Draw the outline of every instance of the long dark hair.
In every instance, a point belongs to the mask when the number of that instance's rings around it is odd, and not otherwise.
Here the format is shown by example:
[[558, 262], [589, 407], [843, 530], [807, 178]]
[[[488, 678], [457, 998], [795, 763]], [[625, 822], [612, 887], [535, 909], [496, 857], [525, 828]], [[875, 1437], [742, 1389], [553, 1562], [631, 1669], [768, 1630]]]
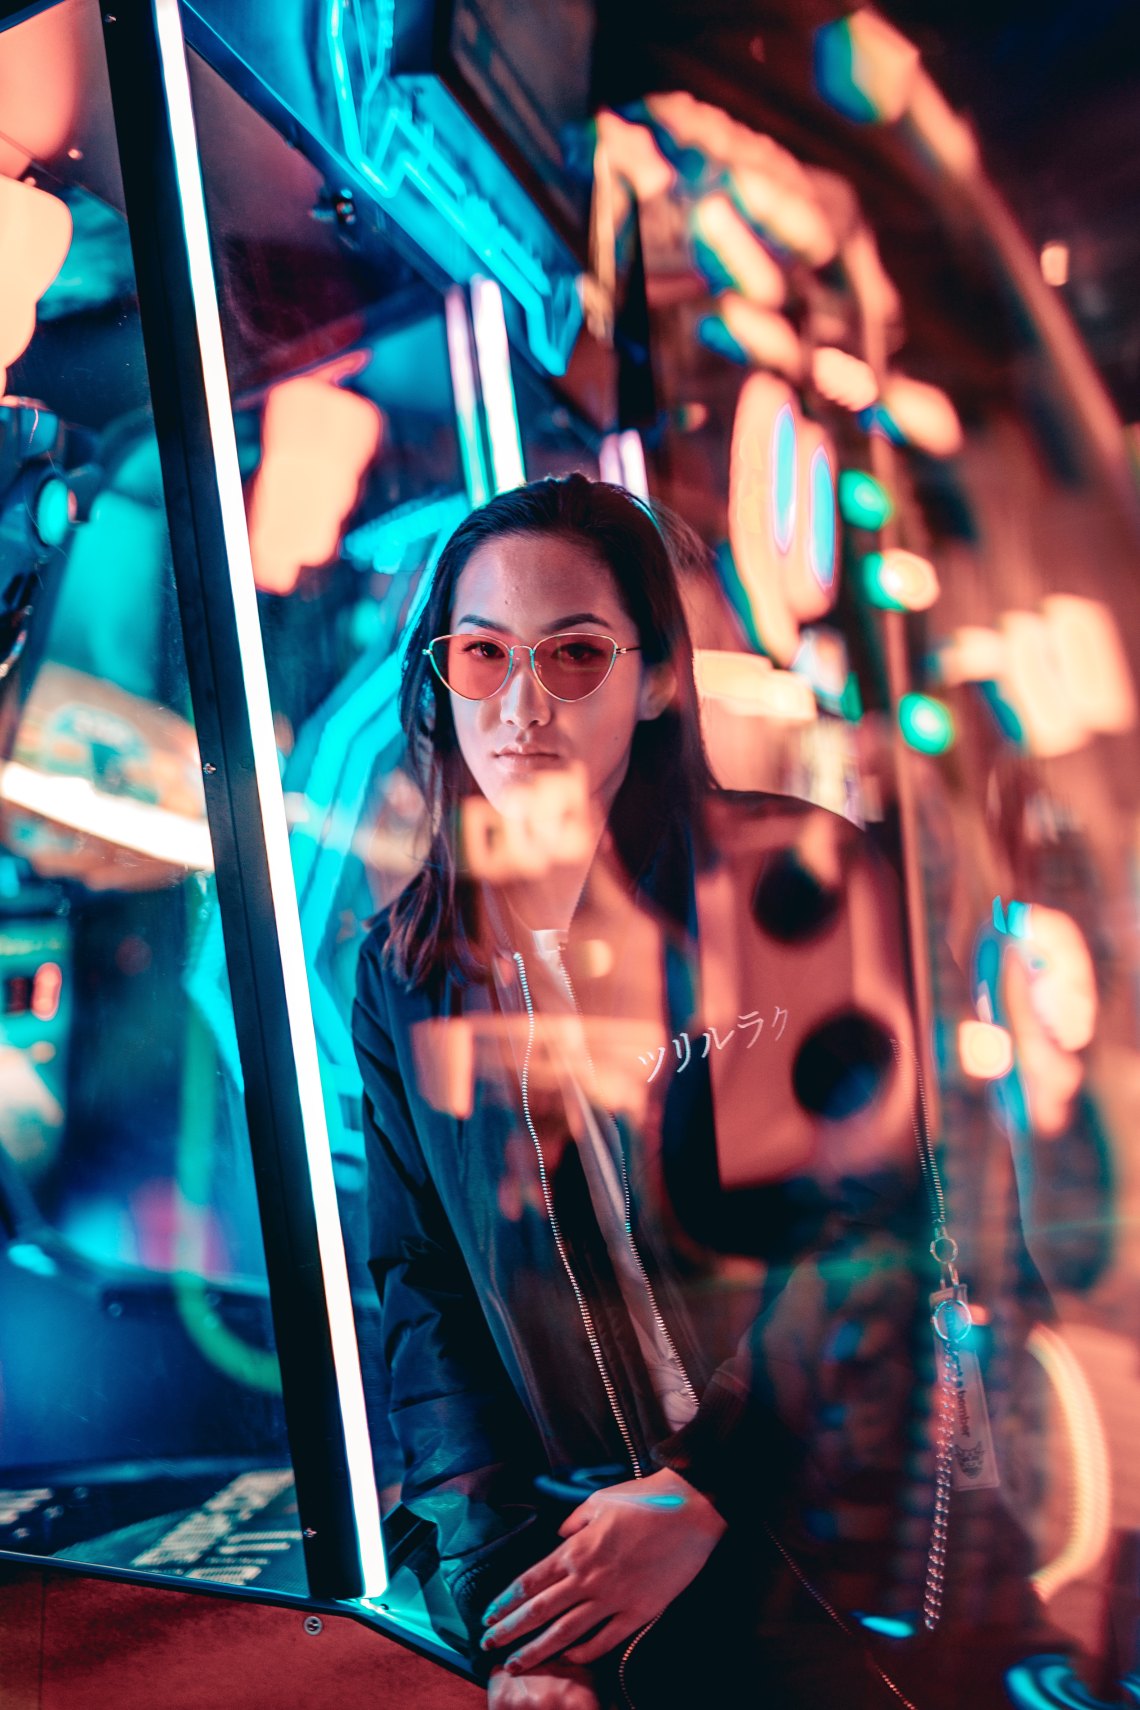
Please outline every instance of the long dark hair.
[[387, 955], [398, 977], [414, 985], [445, 968], [473, 978], [483, 970], [456, 861], [456, 835], [462, 799], [479, 792], [459, 750], [448, 693], [423, 652], [434, 637], [450, 630], [456, 582], [472, 554], [489, 540], [510, 535], [554, 535], [578, 541], [611, 570], [624, 609], [636, 627], [644, 665], [671, 664], [677, 685], [669, 705], [657, 718], [636, 725], [627, 777], [618, 798], [641, 792], [654, 806], [658, 829], [686, 828], [699, 822], [701, 797], [711, 786], [700, 735], [691, 646], [674, 563], [701, 549], [678, 519], [655, 513], [624, 489], [577, 474], [548, 478], [502, 493], [472, 513], [458, 526], [440, 555], [426, 602], [406, 643], [399, 706], [407, 746], [406, 763], [424, 797], [432, 836], [425, 864], [392, 906]]

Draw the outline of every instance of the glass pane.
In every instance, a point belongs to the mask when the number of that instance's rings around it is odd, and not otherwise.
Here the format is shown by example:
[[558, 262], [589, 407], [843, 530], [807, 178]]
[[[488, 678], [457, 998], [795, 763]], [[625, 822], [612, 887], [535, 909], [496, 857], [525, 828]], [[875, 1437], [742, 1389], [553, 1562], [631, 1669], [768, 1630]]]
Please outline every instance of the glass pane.
[[5, 1116], [0, 1128], [0, 1487], [0, 1546], [170, 1574], [304, 1592], [305, 1583], [208, 832], [97, 7], [69, 0], [0, 34], [0, 201], [7, 269], [2, 315], [8, 378], [0, 410], [0, 577], [4, 610], [0, 687], [0, 1066]]
[[470, 504], [471, 444], [463, 445], [450, 375], [456, 308], [415, 270], [405, 241], [365, 198], [330, 184], [304, 148], [290, 147], [260, 112], [196, 53], [190, 53], [190, 69], [256, 583], [321, 1063], [326, 1112], [357, 1316], [378, 1482], [390, 1517], [385, 1532], [393, 1581], [384, 1601], [412, 1625], [427, 1623], [430, 1604], [410, 1567], [424, 1550], [395, 1509], [402, 1469], [388, 1419], [387, 1388], [374, 1284], [367, 1268], [361, 1090], [350, 1027], [357, 958], [368, 920], [400, 890], [417, 862], [422, 803], [401, 763], [402, 741], [396, 708], [400, 639], [421, 592], [421, 575]]
[[[517, 1571], [558, 1547], [558, 1526], [596, 1492], [589, 1516], [630, 1512], [642, 1528], [628, 1577], [669, 1608], [635, 1649], [629, 1684], [698, 1703], [713, 1642], [791, 1703], [874, 1702], [883, 1691], [929, 1707], [1004, 1702], [1006, 1670], [1027, 1705], [1049, 1658], [1079, 1653], [1097, 1686], [1136, 1610], [1130, 1419], [1133, 1275], [1129, 1155], [1136, 1037], [1134, 540], [1120, 460], [1105, 470], [1087, 372], [1064, 374], [1022, 265], [981, 199], [962, 230], [914, 185], [965, 142], [936, 101], [841, 180], [852, 134], [775, 142], [693, 102], [661, 100], [600, 125], [622, 184], [615, 222], [640, 220], [655, 401], [646, 436], [651, 487], [692, 529], [663, 525], [692, 642], [661, 636], [638, 576], [675, 595], [651, 521], [628, 506], [612, 559], [559, 529], [504, 527], [505, 555], [469, 559], [471, 602], [427, 581], [473, 490], [451, 295], [426, 278], [387, 210], [326, 180], [318, 145], [296, 149], [198, 60], [193, 73], [261, 612], [392, 1567], [394, 1607], [457, 1641]], [[528, 476], [599, 469], [601, 450], [553, 385], [516, 360], [515, 392]], [[564, 623], [602, 628], [621, 648], [589, 698], [546, 696], [524, 649]], [[424, 662], [423, 644], [457, 624], [518, 646], [500, 695], [451, 699]], [[396, 702], [401, 651], [413, 675], [407, 718], [438, 764], [418, 785]], [[941, 1637], [908, 1649], [938, 1611]]]

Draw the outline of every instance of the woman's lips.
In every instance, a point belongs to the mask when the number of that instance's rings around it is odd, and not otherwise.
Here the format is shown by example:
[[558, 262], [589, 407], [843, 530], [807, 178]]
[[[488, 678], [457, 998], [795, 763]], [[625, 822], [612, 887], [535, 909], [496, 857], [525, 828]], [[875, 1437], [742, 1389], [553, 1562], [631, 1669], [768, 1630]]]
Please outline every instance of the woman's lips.
[[506, 749], [495, 752], [496, 760], [511, 769], [525, 770], [535, 768], [561, 766], [565, 764], [563, 757], [551, 751], [535, 749]]

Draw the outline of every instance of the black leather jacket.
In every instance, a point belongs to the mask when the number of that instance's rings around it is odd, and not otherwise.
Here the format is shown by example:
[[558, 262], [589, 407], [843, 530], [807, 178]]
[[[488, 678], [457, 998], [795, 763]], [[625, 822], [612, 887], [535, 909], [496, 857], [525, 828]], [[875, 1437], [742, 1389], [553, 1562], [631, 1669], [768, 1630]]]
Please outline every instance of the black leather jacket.
[[[490, 1597], [552, 1545], [535, 1518], [534, 1475], [609, 1464], [621, 1478], [668, 1463], [709, 1495], [732, 1525], [772, 1517], [802, 1533], [788, 1506], [793, 1491], [818, 1508], [865, 1503], [869, 1464], [874, 1503], [890, 1505], [912, 1399], [917, 1178], [906, 1076], [876, 1104], [852, 1150], [820, 1154], [820, 1134], [839, 1134], [844, 1123], [828, 1110], [806, 1122], [795, 1094], [796, 1042], [812, 1019], [879, 1007], [887, 1034], [909, 1034], [891, 901], [853, 894], [882, 882], [882, 868], [848, 822], [785, 798], [717, 795], [705, 827], [710, 857], [697, 860], [693, 838], [644, 824], [641, 860], [607, 887], [590, 876], [566, 954], [581, 1010], [620, 1034], [630, 977], [654, 962], [658, 1029], [642, 1047], [622, 1033], [634, 1073], [644, 1084], [664, 1040], [653, 1111], [620, 1124], [631, 1198], [631, 1227], [660, 1318], [701, 1401], [695, 1419], [671, 1436], [619, 1294], [558, 1098], [521, 1087], [528, 1032], [527, 965], [491, 898], [483, 915], [492, 952], [487, 980], [464, 980], [448, 969], [418, 989], [401, 984], [385, 962], [388, 915], [381, 916], [361, 951], [353, 1029], [364, 1085], [371, 1266], [380, 1295], [392, 1423], [404, 1457], [403, 1504], [436, 1526], [444, 1578], [472, 1634]], [[819, 1411], [843, 1400], [842, 1387], [817, 1390], [840, 1367], [880, 1386], [889, 1366], [888, 1396], [872, 1442], [811, 1469], [812, 1448], [825, 1442]], [[718, 1267], [711, 1250], [763, 1258], [767, 1277], [735, 1312], [700, 1316]], [[847, 1300], [862, 1322], [884, 1312], [892, 1327], [871, 1368], [838, 1338]], [[740, 1136], [761, 1135], [775, 1158], [725, 1194], [721, 1178], [740, 1172]], [[706, 1030], [727, 980], [736, 1016], [760, 1019], [770, 1034]], [[860, 989], [877, 954], [881, 990]], [[772, 1023], [782, 1013], [792, 1036], [785, 1051]], [[611, 967], [599, 971], [596, 943], [611, 946]]]

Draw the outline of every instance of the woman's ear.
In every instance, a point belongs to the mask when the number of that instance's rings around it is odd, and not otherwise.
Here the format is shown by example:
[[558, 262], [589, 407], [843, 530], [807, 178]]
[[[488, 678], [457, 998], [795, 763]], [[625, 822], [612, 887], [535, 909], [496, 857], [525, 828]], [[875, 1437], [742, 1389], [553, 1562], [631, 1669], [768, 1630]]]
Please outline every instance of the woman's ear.
[[643, 669], [638, 706], [638, 721], [654, 720], [673, 702], [676, 690], [676, 675], [672, 665], [668, 661]]

